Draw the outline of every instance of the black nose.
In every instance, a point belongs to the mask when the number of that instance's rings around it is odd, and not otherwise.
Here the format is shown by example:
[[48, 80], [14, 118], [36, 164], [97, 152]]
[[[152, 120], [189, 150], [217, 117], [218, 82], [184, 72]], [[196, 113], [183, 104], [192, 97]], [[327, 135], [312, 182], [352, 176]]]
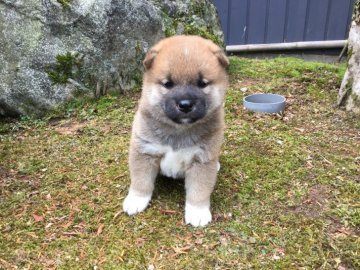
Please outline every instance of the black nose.
[[184, 100], [180, 100], [177, 105], [180, 111], [186, 113], [190, 112], [192, 111], [194, 106], [194, 102], [190, 100], [186, 99]]

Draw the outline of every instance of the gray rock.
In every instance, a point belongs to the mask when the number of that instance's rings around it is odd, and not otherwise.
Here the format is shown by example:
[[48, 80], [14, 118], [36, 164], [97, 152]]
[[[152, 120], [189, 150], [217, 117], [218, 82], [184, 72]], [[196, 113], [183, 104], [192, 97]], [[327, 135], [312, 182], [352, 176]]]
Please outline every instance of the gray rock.
[[[79, 94], [96, 95], [112, 92], [125, 92], [141, 84], [142, 60], [146, 52], [152, 45], [163, 37], [175, 34], [200, 34], [222, 44], [223, 38], [216, 10], [209, 0], [162, 1], [128, 0], [0, 0], [0, 115], [25, 115], [34, 114], [39, 115], [70, 99]], [[70, 4], [60, 4], [66, 2]]]

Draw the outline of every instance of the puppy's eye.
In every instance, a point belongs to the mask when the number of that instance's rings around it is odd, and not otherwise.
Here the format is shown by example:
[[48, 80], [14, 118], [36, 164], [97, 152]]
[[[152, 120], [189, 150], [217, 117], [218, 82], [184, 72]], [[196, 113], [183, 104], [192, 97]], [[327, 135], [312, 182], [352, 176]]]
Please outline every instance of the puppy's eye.
[[204, 88], [208, 86], [209, 84], [209, 82], [207, 80], [203, 79], [202, 79], [198, 81], [197, 86], [200, 88]]
[[169, 80], [162, 82], [162, 84], [165, 88], [170, 89], [174, 87], [174, 82], [170, 80]]

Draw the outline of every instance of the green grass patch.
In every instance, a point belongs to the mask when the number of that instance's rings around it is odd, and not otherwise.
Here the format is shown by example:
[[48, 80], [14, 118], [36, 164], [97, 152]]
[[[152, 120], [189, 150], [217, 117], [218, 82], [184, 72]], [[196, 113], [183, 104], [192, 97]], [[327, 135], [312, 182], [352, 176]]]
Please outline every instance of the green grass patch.
[[[360, 267], [359, 217], [360, 201], [360, 151], [358, 118], [334, 107], [345, 66], [315, 63], [289, 58], [260, 60], [231, 57], [230, 74], [231, 83], [226, 99], [226, 132], [220, 160], [222, 166], [212, 200], [213, 221], [207, 228], [197, 229], [184, 225], [184, 182], [159, 177], [151, 205], [146, 211], [134, 217], [125, 216], [120, 210], [130, 182], [127, 161], [131, 126], [139, 95], [105, 96], [99, 99], [80, 99], [61, 106], [42, 119], [24, 118], [17, 122], [0, 124], [0, 269], [22, 268], [28, 269], [147, 269], [153, 265], [156, 269], [356, 269]], [[272, 92], [286, 95], [287, 107], [284, 115], [266, 115], [244, 111], [242, 104], [243, 96], [258, 92]]]

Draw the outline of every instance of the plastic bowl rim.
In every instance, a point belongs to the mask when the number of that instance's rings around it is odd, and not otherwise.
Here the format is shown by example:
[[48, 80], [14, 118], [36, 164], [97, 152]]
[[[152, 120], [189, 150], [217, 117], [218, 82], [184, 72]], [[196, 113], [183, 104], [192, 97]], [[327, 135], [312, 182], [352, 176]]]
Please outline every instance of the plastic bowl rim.
[[[252, 94], [244, 97], [243, 100], [245, 102], [253, 104], [260, 104], [267, 105], [280, 104], [286, 102], [286, 98], [283, 96], [278, 94], [266, 93], [260, 93], [256, 94]], [[257, 96], [260, 95], [266, 95], [277, 96], [283, 99], [281, 100], [283, 101], [275, 102], [270, 102], [272, 103], [264, 102], [254, 102], [246, 100], [248, 98], [253, 96]]]

